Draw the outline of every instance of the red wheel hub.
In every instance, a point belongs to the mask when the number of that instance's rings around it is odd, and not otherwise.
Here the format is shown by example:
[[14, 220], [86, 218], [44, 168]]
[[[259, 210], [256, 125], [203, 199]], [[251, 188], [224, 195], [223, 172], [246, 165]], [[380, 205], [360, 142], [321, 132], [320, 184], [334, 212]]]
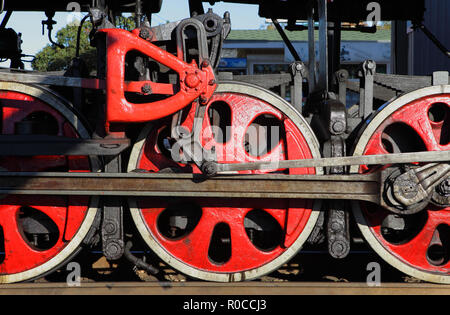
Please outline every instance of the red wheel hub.
[[[208, 272], [235, 273], [254, 269], [265, 265], [286, 252], [303, 231], [312, 213], [313, 201], [291, 200], [213, 200], [192, 198], [178, 201], [149, 199], [138, 202], [141, 213], [150, 233], [157, 243], [178, 260], [194, 268]], [[202, 123], [202, 132], [199, 141], [205, 149], [215, 151], [218, 162], [234, 163], [312, 158], [310, 146], [295, 123], [279, 110], [262, 100], [251, 96], [233, 93], [217, 93], [211, 100], [207, 107], [206, 116]], [[138, 161], [137, 168], [155, 172], [170, 168], [183, 172], [201, 173], [196, 166], [179, 164], [172, 160], [165, 151], [163, 143], [165, 138], [169, 133], [165, 126], [151, 130]], [[315, 174], [315, 169], [271, 170], [271, 172], [287, 174]], [[191, 131], [196, 110], [194, 106], [185, 117], [183, 127]], [[251, 173], [270, 173], [267, 171], [255, 171]]]
[[[84, 219], [88, 206], [89, 198], [70, 197], [66, 198], [61, 197], [7, 196], [0, 200], [0, 212], [1, 240], [0, 245], [3, 253], [0, 264], [0, 275], [14, 274], [30, 270], [43, 264], [51, 259], [61, 252], [74, 236]], [[77, 132], [72, 126], [58, 111], [36, 98], [20, 93], [2, 91], [0, 95], [2, 102], [2, 135], [10, 135], [19, 133], [26, 134], [45, 134], [69, 137], [78, 137]], [[40, 156], [32, 157], [0, 157], [0, 170], [27, 172], [46, 171], [86, 172], [90, 171], [90, 163], [88, 157]]]
[[[370, 204], [363, 204], [361, 208], [371, 231], [383, 247], [405, 264], [422, 271], [447, 275], [450, 271], [450, 208], [439, 208], [430, 204], [427, 209], [416, 215], [401, 217], [395, 216], [379, 207]], [[450, 151], [450, 94], [436, 96], [429, 96], [418, 99], [400, 108], [387, 118], [376, 130], [370, 138], [364, 151], [364, 155], [422, 151]], [[394, 228], [386, 223], [390, 220], [397, 220], [403, 228]], [[359, 172], [367, 172], [371, 170], [366, 167], [362, 167]]]

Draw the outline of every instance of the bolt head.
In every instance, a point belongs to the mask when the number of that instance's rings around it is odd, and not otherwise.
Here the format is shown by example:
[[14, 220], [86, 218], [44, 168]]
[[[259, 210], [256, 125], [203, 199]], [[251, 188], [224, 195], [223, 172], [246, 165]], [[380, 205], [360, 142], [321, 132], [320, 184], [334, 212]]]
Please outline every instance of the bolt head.
[[450, 178], [448, 178], [442, 182], [438, 187], [438, 191], [443, 195], [446, 196], [450, 196]]
[[146, 84], [142, 86], [142, 93], [145, 94], [150, 94], [152, 93], [152, 89], [150, 84]]
[[106, 224], [104, 228], [106, 233], [108, 234], [112, 234], [115, 233], [116, 229], [114, 224], [113, 223], [110, 223]]
[[185, 83], [187, 87], [192, 88], [192, 89], [197, 87], [200, 85], [201, 81], [200, 77], [198, 77], [195, 73], [191, 73], [186, 76]]
[[342, 228], [341, 224], [340, 224], [337, 222], [332, 222], [331, 227], [332, 230], [336, 232], [337, 231], [341, 230]]
[[345, 129], [345, 125], [344, 122], [340, 121], [337, 121], [332, 124], [332, 130], [336, 133], [340, 133], [344, 132], [346, 128]]
[[344, 242], [339, 240], [336, 240], [331, 244], [331, 248], [330, 248], [334, 256], [334, 257], [341, 258], [345, 257], [348, 251], [348, 248]]
[[144, 28], [140, 30], [139, 36], [143, 39], [144, 39], [148, 40], [152, 38], [152, 34], [151, 33], [148, 29]]
[[121, 250], [119, 245], [113, 242], [110, 242], [106, 247], [106, 251], [107, 251], [109, 255], [114, 257], [119, 254]]
[[213, 176], [217, 174], [218, 168], [217, 170], [217, 165], [213, 162], [207, 162], [202, 165], [202, 172], [207, 176]]
[[366, 65], [367, 69], [373, 70], [375, 67], [375, 63], [372, 61], [368, 61]]
[[210, 66], [210, 64], [209, 60], [204, 60], [201, 65], [202, 68], [206, 68]]

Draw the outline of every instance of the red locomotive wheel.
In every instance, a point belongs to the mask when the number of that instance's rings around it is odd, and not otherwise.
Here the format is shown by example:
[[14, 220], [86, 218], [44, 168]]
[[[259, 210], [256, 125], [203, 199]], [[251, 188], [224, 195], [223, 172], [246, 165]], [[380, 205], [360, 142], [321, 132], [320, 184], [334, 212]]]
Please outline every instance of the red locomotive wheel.
[[[23, 281], [39, 277], [60, 266], [77, 252], [82, 241], [88, 232], [97, 211], [95, 199], [80, 197], [22, 196], [9, 195], [0, 199], [0, 253], [0, 283], [7, 283]], [[45, 135], [88, 138], [89, 135], [76, 116], [62, 100], [49, 92], [42, 89], [21, 84], [4, 83], [0, 84], [0, 94], [2, 113], [1, 128], [3, 135]], [[53, 156], [12, 157], [2, 156], [0, 160], [0, 169], [4, 171], [16, 172], [89, 172], [97, 167], [95, 159], [83, 156], [75, 157]]]
[[[194, 198], [186, 198], [177, 200], [147, 199], [131, 202], [133, 217], [140, 232], [148, 244], [165, 262], [184, 273], [193, 277], [213, 281], [240, 281], [257, 278], [276, 269], [295, 255], [308, 237], [317, 219], [318, 213], [315, 209], [313, 201], [297, 200], [218, 200]], [[217, 161], [230, 163], [277, 160], [315, 158], [320, 156], [316, 138], [300, 115], [287, 103], [275, 95], [255, 86], [234, 83], [222, 84], [207, 106], [205, 118], [201, 121], [202, 131], [199, 141], [203, 148], [215, 151]], [[148, 126], [132, 154], [129, 171], [139, 169], [152, 172], [170, 171], [200, 173], [199, 168], [174, 162], [168, 155], [164, 146], [168, 133], [165, 127]], [[316, 169], [271, 170], [283, 174], [316, 174]], [[192, 130], [192, 119], [195, 115], [195, 107], [186, 116], [184, 127], [188, 130]], [[269, 173], [257, 171], [252, 173]]]
[[[450, 208], [434, 206], [430, 203], [426, 210], [414, 215], [396, 215], [372, 204], [360, 203], [354, 203], [354, 211], [358, 224], [366, 239], [377, 253], [390, 264], [409, 275], [427, 281], [441, 283], [450, 283]], [[356, 146], [354, 155], [367, 155], [425, 151], [450, 151], [450, 86], [433, 86], [404, 95], [383, 108], [373, 117], [363, 132]], [[361, 167], [358, 172], [363, 173], [371, 170], [366, 167]]]

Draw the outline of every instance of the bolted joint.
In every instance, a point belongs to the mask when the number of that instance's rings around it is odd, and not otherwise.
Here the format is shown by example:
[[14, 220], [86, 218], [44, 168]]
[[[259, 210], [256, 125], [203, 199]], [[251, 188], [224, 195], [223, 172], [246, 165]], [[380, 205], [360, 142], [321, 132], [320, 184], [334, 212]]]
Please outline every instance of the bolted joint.
[[330, 209], [328, 216], [329, 216], [327, 226], [327, 233], [328, 249], [329, 253], [333, 258], [340, 259], [346, 258], [350, 251], [350, 237], [348, 223], [349, 217], [347, 212], [345, 210], [345, 205], [341, 203], [341, 204], [337, 206], [341, 209]]
[[202, 83], [201, 79], [197, 74], [193, 73], [189, 73], [184, 80], [187, 87], [192, 88], [190, 89], [196, 88]]
[[446, 178], [437, 188], [437, 190], [442, 196], [449, 197], [450, 195], [450, 178]]
[[350, 251], [350, 247], [348, 246], [348, 242], [344, 240], [336, 239], [338, 240], [335, 240], [329, 244], [329, 251], [333, 258], [340, 259], [346, 258]]
[[214, 162], [208, 161], [210, 162], [205, 162], [201, 167], [202, 173], [207, 176], [210, 177], [217, 175], [218, 171], [218, 167], [216, 163]]
[[394, 181], [392, 190], [395, 198], [400, 204], [408, 206], [412, 205], [421, 201], [426, 197], [426, 192], [424, 192], [417, 177], [415, 176], [413, 172], [409, 172], [397, 177]]
[[205, 68], [209, 67], [211, 64], [209, 60], [207, 59], [206, 59], [202, 62], [201, 67], [202, 69]]
[[376, 65], [375, 61], [371, 60], [366, 60], [363, 64], [363, 75], [374, 75], [376, 70]]
[[347, 70], [343, 69], [336, 72], [336, 78], [338, 82], [346, 82], [348, 80], [349, 76], [349, 74]]
[[115, 261], [120, 259], [123, 255], [124, 251], [124, 245], [122, 241], [116, 240], [108, 240], [104, 246], [104, 254], [108, 261]]
[[112, 234], [116, 233], [117, 229], [117, 227], [115, 223], [111, 221], [104, 224], [104, 232], [107, 234]]
[[141, 28], [139, 35], [142, 39], [149, 40], [151, 40], [153, 38], [153, 34], [152, 33], [149, 29], [144, 27], [145, 28]]
[[143, 85], [141, 90], [143, 94], [147, 95], [152, 94], [152, 89], [151, 85], [147, 83], [148, 84], [145, 84]]
[[448, 178], [438, 185], [434, 191], [433, 191], [431, 200], [433, 204], [437, 205], [439, 207], [450, 207], [450, 178]]
[[343, 121], [339, 120], [332, 122], [332, 131], [336, 134], [338, 135], [344, 133], [346, 130], [346, 123]]
[[307, 69], [306, 65], [302, 62], [293, 62], [295, 63], [291, 64], [290, 71], [291, 69], [291, 74], [294, 76], [298, 74], [299, 74], [303, 77], [306, 77], [307, 75]]

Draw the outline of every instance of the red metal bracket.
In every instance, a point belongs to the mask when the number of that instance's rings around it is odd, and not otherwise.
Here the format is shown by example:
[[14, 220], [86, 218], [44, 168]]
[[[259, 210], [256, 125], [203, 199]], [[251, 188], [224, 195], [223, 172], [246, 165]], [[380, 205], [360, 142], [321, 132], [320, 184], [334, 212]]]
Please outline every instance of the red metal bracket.
[[[107, 100], [106, 119], [107, 129], [110, 123], [126, 123], [151, 121], [172, 115], [187, 106], [199, 97], [204, 103], [211, 98], [217, 86], [213, 69], [209, 63], [205, 63], [199, 66], [194, 62], [188, 64], [164, 50], [132, 33], [121, 29], [105, 29], [100, 31], [107, 34], [107, 61], [106, 92]], [[179, 77], [179, 83], [176, 85], [145, 81], [125, 82], [125, 57], [129, 51], [137, 51], [168, 67], [177, 73]], [[169, 95], [168, 99], [142, 104], [130, 103], [125, 96], [125, 92], [133, 92], [145, 95], [152, 94]]]

